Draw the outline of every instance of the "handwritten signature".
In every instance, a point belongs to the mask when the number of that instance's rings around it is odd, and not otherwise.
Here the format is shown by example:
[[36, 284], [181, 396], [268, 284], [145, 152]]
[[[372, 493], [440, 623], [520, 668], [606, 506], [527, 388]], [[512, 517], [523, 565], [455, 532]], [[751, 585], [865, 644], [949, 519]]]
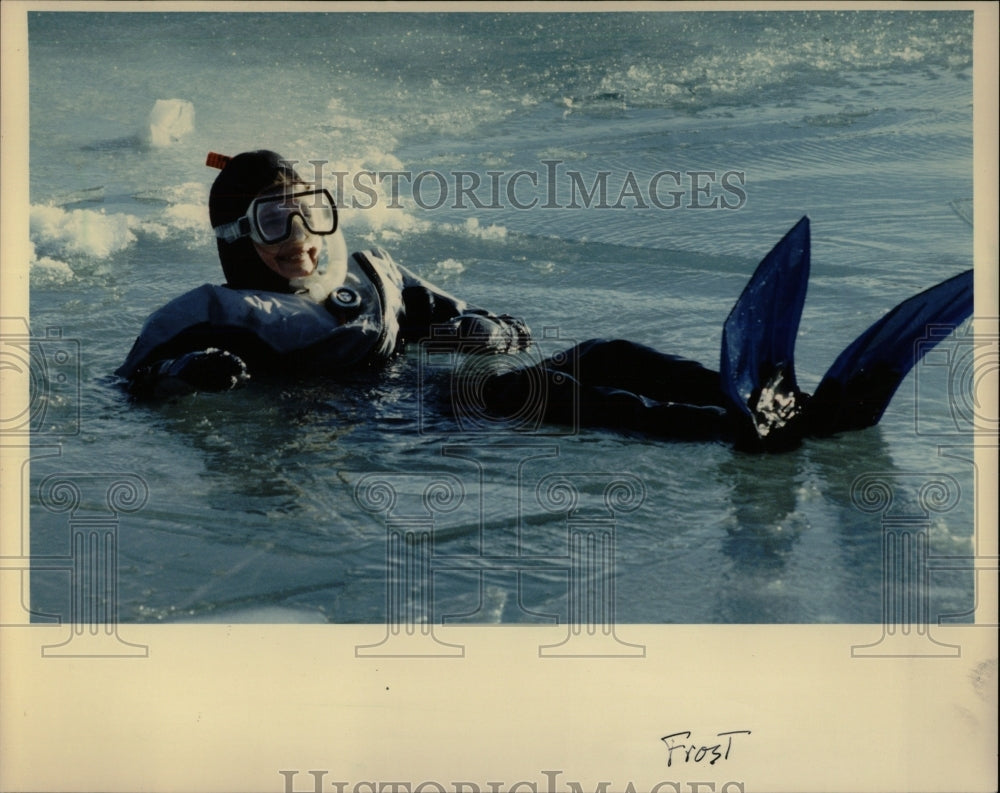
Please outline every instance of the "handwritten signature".
[[720, 760], [728, 760], [733, 747], [734, 735], [751, 735], [751, 730], [731, 730], [717, 733], [715, 737], [723, 739], [715, 743], [711, 742], [691, 741], [692, 731], [681, 731], [666, 735], [661, 738], [667, 748], [668, 756], [667, 767], [672, 766], [675, 751], [683, 755], [683, 762], [687, 763], [691, 762], [700, 763], [707, 760], [709, 765], [714, 765]]

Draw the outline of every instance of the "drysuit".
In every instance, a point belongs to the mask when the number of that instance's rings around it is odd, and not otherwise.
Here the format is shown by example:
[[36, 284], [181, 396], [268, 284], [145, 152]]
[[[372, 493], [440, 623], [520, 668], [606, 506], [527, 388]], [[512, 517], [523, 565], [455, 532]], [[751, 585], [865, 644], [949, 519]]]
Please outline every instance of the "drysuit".
[[396, 264], [385, 250], [376, 249], [350, 255], [345, 279], [320, 301], [308, 293], [272, 292], [206, 284], [175, 299], [150, 316], [125, 361], [115, 373], [129, 382], [129, 390], [136, 396], [165, 395], [195, 389], [226, 390], [254, 374], [334, 375], [385, 362], [407, 342], [433, 336], [440, 340], [454, 339], [466, 352], [505, 353], [528, 347], [531, 333], [522, 321], [506, 315], [498, 316], [457, 299]]

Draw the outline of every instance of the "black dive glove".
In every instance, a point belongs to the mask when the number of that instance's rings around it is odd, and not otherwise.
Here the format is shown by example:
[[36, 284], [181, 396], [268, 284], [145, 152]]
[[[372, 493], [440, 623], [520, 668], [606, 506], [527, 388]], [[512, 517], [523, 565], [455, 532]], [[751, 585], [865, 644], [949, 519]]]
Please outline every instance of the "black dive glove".
[[130, 389], [132, 393], [138, 396], [163, 397], [189, 393], [193, 391], [224, 391], [233, 389], [251, 378], [242, 359], [232, 353], [216, 348], [209, 348], [205, 350], [186, 353], [175, 359], [163, 360], [142, 368], [136, 372]]
[[[451, 321], [457, 328], [458, 338], [464, 341], [469, 352], [509, 353], [529, 348], [531, 344], [530, 330], [522, 320], [505, 314], [497, 317], [479, 313], [464, 313]], [[468, 342], [473, 342], [471, 347]]]
[[463, 351], [474, 353], [506, 353], [528, 348], [531, 343], [530, 330], [523, 321], [505, 314], [498, 316], [484, 310], [468, 306], [460, 301], [433, 291], [425, 285], [409, 285], [402, 290], [405, 309], [401, 330], [402, 337], [409, 342], [434, 337], [438, 342], [453, 332], [454, 341], [461, 344]]

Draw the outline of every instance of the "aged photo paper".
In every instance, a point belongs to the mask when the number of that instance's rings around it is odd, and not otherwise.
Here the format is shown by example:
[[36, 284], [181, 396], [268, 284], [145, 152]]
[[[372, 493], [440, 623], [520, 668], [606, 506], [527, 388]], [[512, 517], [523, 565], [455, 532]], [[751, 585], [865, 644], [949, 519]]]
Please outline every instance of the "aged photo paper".
[[[628, 4], [220, 3], [93, 3], [5, 1], [2, 5], [2, 191], [0, 336], [0, 791], [223, 791], [316, 793], [754, 793], [761, 791], [996, 791], [998, 570], [997, 526], [997, 108], [998, 6], [994, 3], [849, 4], [645, 3]], [[34, 178], [71, 182], [74, 163], [45, 163], [39, 153], [50, 131], [31, 128], [33, 51], [28, 15], [42, 13], [230, 14], [260, 13], [571, 13], [786, 12], [792, 9], [972, 12], [973, 194], [955, 208], [974, 228], [975, 334], [973, 421], [962, 438], [964, 461], [947, 460], [947, 444], [926, 438], [926, 458], [900, 461], [892, 482], [863, 482], [864, 460], [841, 481], [856, 488], [856, 522], [885, 537], [883, 602], [870, 604], [871, 620], [823, 619], [654, 624], [642, 617], [616, 618], [613, 599], [582, 590], [582, 612], [556, 624], [427, 623], [409, 612], [412, 593], [368, 565], [372, 601], [386, 600], [387, 619], [293, 623], [286, 602], [228, 619], [141, 619], [140, 603], [117, 621], [118, 582], [141, 591], [145, 565], [215, 570], [192, 544], [190, 560], [134, 559], [140, 536], [129, 528], [203, 497], [193, 477], [190, 491], [165, 494], [150, 484], [172, 458], [132, 467], [107, 449], [148, 449], [167, 422], [183, 427], [183, 415], [133, 417], [110, 448], [100, 436], [124, 408], [114, 395], [69, 417], [96, 415], [95, 425], [74, 426], [72, 438], [32, 429], [37, 395], [73, 400], [58, 366], [76, 356], [122, 359], [127, 349], [107, 353], [101, 340], [39, 325], [29, 311], [31, 290], [41, 277], [52, 294], [66, 268], [35, 239]], [[399, 562], [431, 598], [446, 572], [484, 592], [480, 571], [453, 560], [434, 575], [418, 541], [422, 524], [395, 526], [380, 483], [364, 491], [360, 475], [344, 484], [344, 499], [388, 531], [386, 569]], [[945, 560], [922, 544], [951, 499], [953, 475], [929, 476], [943, 466], [973, 481], [968, 545]], [[974, 613], [957, 622], [921, 611], [923, 587], [952, 573], [974, 583]], [[202, 131], [205, 108], [153, 96], [135, 115], [179, 136]], [[273, 64], [296, 56], [296, 40], [258, 41], [262, 77], [306, 86], [316, 76], [309, 61], [279, 71]], [[78, 316], [111, 311], [101, 297], [128, 287], [98, 268], [80, 294], [67, 282], [65, 301]], [[40, 614], [32, 606], [32, 581], [59, 581], [67, 603], [102, 602], [109, 612]], [[614, 493], [619, 546], [650, 472], [622, 473]], [[70, 207], [84, 207], [79, 219], [111, 216], [112, 177], [103, 204], [76, 190], [56, 219], [70, 236]], [[599, 548], [607, 528], [572, 518], [567, 530], [585, 546], [587, 569], [607, 562]], [[620, 99], [610, 87], [581, 111], [569, 100], [560, 113], [581, 112], [596, 129], [620, 112]], [[898, 520], [885, 489], [915, 482], [929, 511]], [[485, 225], [459, 221], [449, 231], [485, 246], [508, 244]], [[65, 550], [36, 552], [42, 512], [47, 526], [66, 527]], [[143, 147], [102, 141], [89, 155], [142, 158]], [[753, 172], [716, 197], [760, 196]], [[670, 590], [654, 573], [649, 582], [616, 582], [620, 593]], [[574, 141], [553, 139], [538, 146], [573, 164]], [[107, 509], [77, 513], [74, 500], [89, 487]], [[166, 202], [143, 194], [128, 211], [162, 212]], [[82, 393], [99, 393], [111, 371], [90, 371]], [[166, 284], [162, 271], [153, 278], [163, 294], [186, 291], [203, 281]], [[523, 130], [497, 152], [512, 159], [531, 136]], [[212, 519], [241, 542], [221, 499]], [[251, 91], [205, 70], [221, 91]], [[214, 261], [214, 240], [204, 236], [196, 258]], [[108, 68], [130, 68], [107, 40]], [[471, 117], [492, 97], [468, 91]], [[142, 247], [131, 240], [107, 256], [126, 258]], [[447, 512], [453, 491], [424, 495]], [[554, 484], [549, 502], [583, 495]], [[268, 442], [250, 437], [248, 468]], [[856, 117], [815, 117], [829, 130]], [[900, 575], [919, 590], [914, 601], [897, 586]], [[361, 127], [352, 133], [379, 142], [380, 130]], [[50, 363], [44, 373], [31, 369], [36, 352]], [[317, 113], [331, 100], [317, 84]], [[333, 49], [344, 58], [352, 42], [338, 39]], [[68, 69], [60, 79], [95, 85]], [[397, 54], [385, 51], [386, 69], [399, 68]], [[205, 459], [224, 460], [222, 450], [205, 447]], [[239, 579], [238, 564], [217, 573]], [[821, 279], [819, 296], [837, 290]], [[262, 575], [248, 556], [246, 574]], [[557, 570], [571, 584], [577, 571]], [[295, 139], [273, 144], [293, 151]], [[382, 538], [366, 545], [381, 554]], [[645, 559], [628, 569], [639, 577]]]

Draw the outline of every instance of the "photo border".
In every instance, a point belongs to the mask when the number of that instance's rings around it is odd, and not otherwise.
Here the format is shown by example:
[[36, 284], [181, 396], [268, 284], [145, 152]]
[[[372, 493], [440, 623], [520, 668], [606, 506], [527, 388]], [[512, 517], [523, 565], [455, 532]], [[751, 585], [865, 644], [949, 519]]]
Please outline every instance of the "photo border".
[[[558, 628], [448, 626], [440, 636], [467, 649], [460, 658], [357, 658], [355, 647], [380, 643], [386, 625], [128, 625], [125, 644], [149, 649], [126, 658], [49, 658], [42, 650], [64, 641], [65, 627], [17, 624], [22, 587], [16, 576], [4, 575], [0, 585], [0, 790], [312, 791], [315, 785], [342, 793], [411, 789], [455, 793], [572, 790], [641, 791], [996, 790], [997, 627], [983, 624], [941, 627], [937, 634], [961, 651], [950, 657], [857, 657], [851, 649], [877, 636], [879, 626], [618, 626], [619, 632], [646, 648], [642, 656], [539, 658], [539, 645], [558, 643]], [[976, 317], [997, 317], [997, 5], [992, 3], [729, 4], [632, 3], [632, 10], [856, 9], [975, 10], [974, 59]], [[6, 0], [2, 5], [2, 278], [0, 317], [27, 317], [29, 243], [26, 22], [28, 10], [106, 10], [108, 4]], [[3, 535], [0, 556], [9, 561], [28, 536], [18, 534], [29, 455], [59, 454], [54, 445], [0, 442]], [[113, 10], [311, 11], [469, 10], [456, 4], [188, 3], [111, 3]], [[986, 572], [997, 564], [996, 492], [978, 487], [976, 547]], [[977, 484], [997, 481], [996, 439], [976, 437]], [[977, 581], [977, 616], [995, 615], [996, 576], [980, 574]], [[603, 4], [503, 4], [504, 11], [599, 10]], [[0, 399], [24, 399], [25, 382], [7, 376], [0, 385]], [[731, 754], [709, 765], [715, 754], [698, 749], [730, 746]], [[682, 763], [678, 743], [698, 747]]]

